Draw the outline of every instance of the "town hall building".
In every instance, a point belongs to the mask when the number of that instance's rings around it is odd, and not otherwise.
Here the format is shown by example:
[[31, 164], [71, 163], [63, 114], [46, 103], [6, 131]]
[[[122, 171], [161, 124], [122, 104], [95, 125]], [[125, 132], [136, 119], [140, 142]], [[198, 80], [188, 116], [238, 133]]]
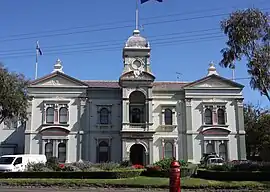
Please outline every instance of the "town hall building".
[[173, 157], [198, 164], [203, 154], [215, 152], [226, 160], [246, 159], [245, 135], [243, 113], [243, 86], [219, 75], [213, 63], [209, 64], [208, 71], [206, 63], [206, 75], [200, 79], [192, 82], [183, 82], [155, 81], [155, 75], [151, 72], [150, 45], [146, 38], [142, 37], [139, 30], [134, 30], [133, 34], [127, 41], [123, 49], [123, 71], [118, 80], [112, 81], [80, 80], [74, 78], [63, 72], [63, 63], [58, 59], [55, 64], [52, 73], [31, 82], [28, 90], [31, 97], [28, 110], [28, 119], [25, 126], [15, 121], [7, 121], [2, 125], [0, 138], [1, 142], [0, 149], [0, 154], [13, 154], [17, 153], [36, 154], [44, 154], [48, 157], [57, 157], [60, 162], [73, 162], [83, 160], [94, 162], [106, 162], [110, 161], [117, 162], [128, 160], [137, 164], [151, 164], [165, 157]]

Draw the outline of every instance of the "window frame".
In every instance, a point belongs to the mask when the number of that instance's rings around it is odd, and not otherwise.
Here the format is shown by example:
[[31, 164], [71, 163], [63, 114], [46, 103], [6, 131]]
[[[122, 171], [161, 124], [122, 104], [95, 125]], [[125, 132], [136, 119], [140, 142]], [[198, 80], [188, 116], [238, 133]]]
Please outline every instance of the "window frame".
[[[167, 104], [161, 106], [161, 118], [162, 118], [160, 123], [161, 123], [162, 126], [169, 127], [176, 127], [177, 125], [177, 118], [176, 105], [174, 104], [168, 104], [166, 105]], [[170, 110], [171, 112], [171, 122], [173, 123], [169, 124], [166, 124], [165, 120], [166, 116], [166, 110]]]
[[[55, 108], [51, 106], [49, 107], [47, 107], [45, 111], [45, 115], [46, 121], [45, 119], [46, 124], [54, 124], [55, 122]], [[48, 121], [49, 117], [50, 119], [52, 116], [52, 121]], [[52, 113], [47, 112], [50, 110], [52, 110]], [[50, 117], [49, 115], [50, 114]]]
[[[59, 124], [68, 124], [69, 120], [69, 111], [67, 106], [63, 105], [62, 104], [59, 108], [59, 113], [58, 111], [59, 117]], [[65, 113], [66, 117], [66, 121], [62, 121], [61, 123], [61, 110], [64, 109], [66, 110], [66, 115]]]
[[[164, 157], [163, 158], [173, 158], [174, 156], [174, 143], [171, 141], [165, 141], [164, 144]], [[166, 149], [166, 145], [169, 144], [171, 145], [171, 151], [170, 150], [168, 151]], [[165, 154], [170, 152], [171, 153], [170, 156], [171, 157], [167, 157], [167, 155]]]
[[[222, 102], [220, 103], [203, 103], [202, 121], [202, 125], [207, 126], [228, 126], [227, 123], [227, 114], [226, 103]], [[221, 109], [224, 111], [224, 124], [220, 124], [218, 115], [219, 117], [218, 110]], [[206, 118], [206, 111], [210, 109], [211, 111], [211, 119], [212, 123], [207, 123]]]
[[[111, 115], [109, 115], [110, 113], [107, 107], [102, 107], [99, 111], [99, 124], [103, 125], [107, 125], [110, 124], [110, 120], [109, 116]], [[104, 120], [106, 121], [103, 121]]]
[[[104, 153], [108, 153], [106, 154], [107, 156], [107, 161], [105, 162], [110, 162], [111, 160], [111, 150], [110, 141], [107, 139], [99, 139], [97, 143], [96, 149], [97, 149], [96, 157], [96, 161], [97, 163], [101, 163], [104, 161], [101, 161], [101, 150], [100, 152], [101, 147], [106, 147], [107, 149], [108, 150]], [[102, 146], [101, 145], [102, 143], [106, 143], [106, 145]]]
[[[45, 103], [44, 102], [43, 119], [43, 124], [48, 125], [59, 125], [68, 126], [69, 124], [69, 119], [70, 121], [69, 115], [70, 115], [68, 102], [52, 102], [44, 101]], [[60, 115], [61, 117], [60, 111], [62, 108], [66, 108], [67, 112], [66, 117], [67, 122], [60, 122]], [[47, 111], [49, 108], [53, 108], [53, 122], [48, 122], [47, 119]]]
[[[66, 162], [67, 158], [67, 144], [64, 142], [59, 142], [57, 146], [58, 148], [58, 152], [57, 157], [59, 162], [64, 163]], [[61, 150], [59, 150], [62, 144], [63, 145], [64, 145], [65, 150], [64, 154], [63, 158], [64, 156], [64, 161], [61, 161], [60, 157], [60, 153], [64, 153], [59, 151]]]
[[[170, 108], [166, 108], [165, 110], [164, 108], [164, 124], [167, 125], [173, 125], [173, 112]], [[168, 115], [170, 116], [167, 116]]]

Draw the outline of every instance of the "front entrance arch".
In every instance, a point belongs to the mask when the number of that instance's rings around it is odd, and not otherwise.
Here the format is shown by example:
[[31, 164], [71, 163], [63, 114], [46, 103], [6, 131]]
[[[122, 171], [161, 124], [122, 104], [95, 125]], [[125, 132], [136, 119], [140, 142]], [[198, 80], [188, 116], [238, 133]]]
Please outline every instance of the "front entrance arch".
[[145, 151], [146, 153], [144, 146], [140, 144], [135, 144], [131, 146], [130, 151], [130, 161], [132, 164], [132, 165], [136, 164], [145, 165], [146, 163], [146, 155]]

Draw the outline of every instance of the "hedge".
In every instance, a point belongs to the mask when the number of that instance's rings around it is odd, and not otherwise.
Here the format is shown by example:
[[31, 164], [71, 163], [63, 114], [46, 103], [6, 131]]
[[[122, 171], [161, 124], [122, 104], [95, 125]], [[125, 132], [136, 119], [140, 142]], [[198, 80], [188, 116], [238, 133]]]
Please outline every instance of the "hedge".
[[196, 177], [199, 178], [211, 180], [228, 181], [270, 181], [270, 176], [269, 178], [270, 172], [266, 172], [254, 171], [255, 172], [249, 171], [223, 171], [205, 170], [197, 170], [197, 174]]
[[53, 178], [72, 179], [113, 179], [124, 178], [137, 177], [141, 175], [142, 171], [143, 170], [137, 170], [133, 169], [135, 170], [115, 171], [94, 172], [12, 172], [0, 173], [0, 178]]
[[[153, 177], [164, 177], [168, 178], [170, 175], [170, 171], [162, 170], [147, 169], [146, 171], [142, 172], [142, 176]], [[186, 167], [180, 168], [180, 176], [181, 178], [186, 177], [190, 177], [194, 175], [196, 171], [196, 166], [192, 166], [194, 167]]]

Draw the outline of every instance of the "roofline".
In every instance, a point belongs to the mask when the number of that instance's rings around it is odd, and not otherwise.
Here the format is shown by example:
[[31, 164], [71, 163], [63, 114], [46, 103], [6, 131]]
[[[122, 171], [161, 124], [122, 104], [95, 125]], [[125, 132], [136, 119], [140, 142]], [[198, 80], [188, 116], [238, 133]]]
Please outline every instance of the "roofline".
[[[245, 87], [245, 86], [239, 83], [235, 82], [231, 80], [218, 75], [213, 74], [208, 76], [207, 76], [203, 78], [197, 80], [188, 84], [183, 86], [183, 89], [187, 89], [189, 88], [190, 90], [191, 86], [192, 86], [197, 84], [198, 83], [211, 78], [212, 77], [216, 77], [224, 81], [226, 81], [242, 89]], [[232, 89], [231, 87], [230, 89]]]

